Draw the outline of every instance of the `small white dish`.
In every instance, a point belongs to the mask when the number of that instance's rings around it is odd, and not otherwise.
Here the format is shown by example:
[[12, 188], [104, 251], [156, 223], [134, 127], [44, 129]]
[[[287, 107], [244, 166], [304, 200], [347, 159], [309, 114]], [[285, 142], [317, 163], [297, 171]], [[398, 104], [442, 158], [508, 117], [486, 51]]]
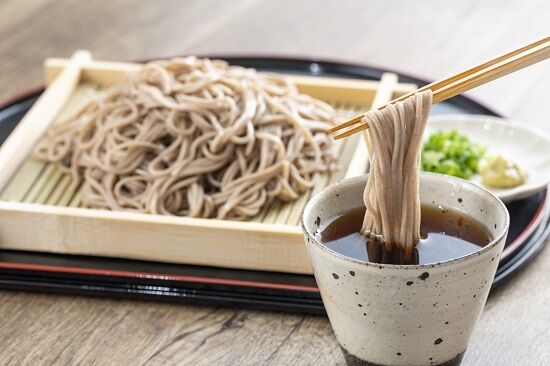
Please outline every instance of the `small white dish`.
[[425, 137], [436, 131], [448, 131], [455, 129], [461, 134], [468, 136], [474, 142], [484, 145], [488, 154], [498, 154], [516, 162], [528, 173], [527, 181], [523, 184], [516, 187], [504, 189], [483, 186], [480, 174], [474, 175], [470, 180], [486, 188], [504, 202], [508, 202], [529, 196], [547, 186], [550, 181], [550, 136], [541, 130], [511, 121], [496, 117], [480, 115], [437, 115], [431, 117], [426, 128]]

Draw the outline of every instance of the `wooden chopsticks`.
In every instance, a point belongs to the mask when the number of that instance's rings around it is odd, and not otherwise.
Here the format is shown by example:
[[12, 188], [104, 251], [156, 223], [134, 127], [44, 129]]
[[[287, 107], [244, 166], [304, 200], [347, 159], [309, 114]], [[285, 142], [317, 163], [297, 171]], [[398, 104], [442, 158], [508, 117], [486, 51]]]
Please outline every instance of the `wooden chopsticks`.
[[[416, 93], [430, 89], [433, 93], [433, 104], [440, 102], [496, 79], [546, 59], [550, 57], [550, 37], [546, 37], [540, 40], [496, 58], [445, 79], [430, 84], [410, 93], [401, 96], [389, 102], [391, 104], [405, 99]], [[328, 131], [331, 133], [350, 127], [352, 127], [334, 136], [334, 140], [346, 137], [368, 128], [368, 122], [360, 122], [365, 114], [361, 114], [347, 121], [333, 127]], [[382, 109], [386, 105], [377, 108]]]

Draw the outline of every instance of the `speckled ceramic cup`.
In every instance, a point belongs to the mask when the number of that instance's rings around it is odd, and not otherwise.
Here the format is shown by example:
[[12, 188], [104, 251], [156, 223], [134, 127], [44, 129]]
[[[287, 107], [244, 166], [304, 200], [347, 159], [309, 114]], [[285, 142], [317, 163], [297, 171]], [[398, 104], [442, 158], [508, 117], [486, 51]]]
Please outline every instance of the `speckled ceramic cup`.
[[408, 365], [459, 365], [466, 350], [470, 336], [485, 304], [507, 234], [509, 225], [509, 216], [506, 208], [500, 200], [484, 189], [464, 180], [431, 173], [422, 173], [420, 179], [421, 204], [438, 205], [464, 212], [487, 227], [494, 241], [472, 254], [445, 262], [426, 265], [388, 265], [371, 263], [347, 257], [329, 249], [315, 239], [315, 233], [321, 223], [333, 217], [362, 206], [362, 194], [368, 176], [363, 176], [342, 181], [328, 187], [313, 197], [308, 203], [304, 211], [302, 223], [306, 243], [317, 283], [332, 327], [345, 355], [348, 365]]

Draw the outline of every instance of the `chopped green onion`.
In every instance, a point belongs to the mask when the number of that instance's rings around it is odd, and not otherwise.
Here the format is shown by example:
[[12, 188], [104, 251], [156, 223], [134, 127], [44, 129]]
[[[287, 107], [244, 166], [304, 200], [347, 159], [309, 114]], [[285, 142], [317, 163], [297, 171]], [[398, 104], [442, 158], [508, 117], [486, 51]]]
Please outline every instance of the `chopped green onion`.
[[462, 135], [455, 130], [447, 132], [440, 131], [432, 133], [424, 144], [422, 152], [421, 163], [422, 170], [427, 171], [441, 173], [456, 176], [461, 178], [468, 179], [478, 171], [479, 162], [483, 157], [485, 153], [485, 149], [482, 145], [471, 142], [467, 136]]

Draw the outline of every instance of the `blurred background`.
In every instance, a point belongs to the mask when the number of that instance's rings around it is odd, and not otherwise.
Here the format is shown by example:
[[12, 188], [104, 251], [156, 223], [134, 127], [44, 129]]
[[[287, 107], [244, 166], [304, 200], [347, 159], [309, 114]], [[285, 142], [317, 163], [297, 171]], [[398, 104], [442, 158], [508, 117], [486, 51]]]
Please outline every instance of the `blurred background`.
[[[545, 0], [515, 1], [392, 1], [341, 0], [337, 1], [248, 0], [232, 1], [204, 0], [172, 0], [150, 1], [122, 0], [99, 1], [69, 0], [1, 0], [0, 5], [0, 59], [3, 65], [0, 77], [0, 99], [41, 82], [43, 59], [53, 56], [68, 56], [76, 49], [90, 49], [96, 59], [117, 60], [137, 60], [191, 54], [261, 54], [334, 59], [370, 64], [415, 74], [428, 79], [438, 79], [500, 53], [546, 35], [549, 31], [550, 2]], [[534, 105], [547, 101], [548, 83], [533, 81], [549, 79], [550, 64], [544, 62], [468, 93], [493, 107], [505, 115], [542, 126], [544, 117], [543, 109], [533, 110], [521, 107], [524, 103]]]

